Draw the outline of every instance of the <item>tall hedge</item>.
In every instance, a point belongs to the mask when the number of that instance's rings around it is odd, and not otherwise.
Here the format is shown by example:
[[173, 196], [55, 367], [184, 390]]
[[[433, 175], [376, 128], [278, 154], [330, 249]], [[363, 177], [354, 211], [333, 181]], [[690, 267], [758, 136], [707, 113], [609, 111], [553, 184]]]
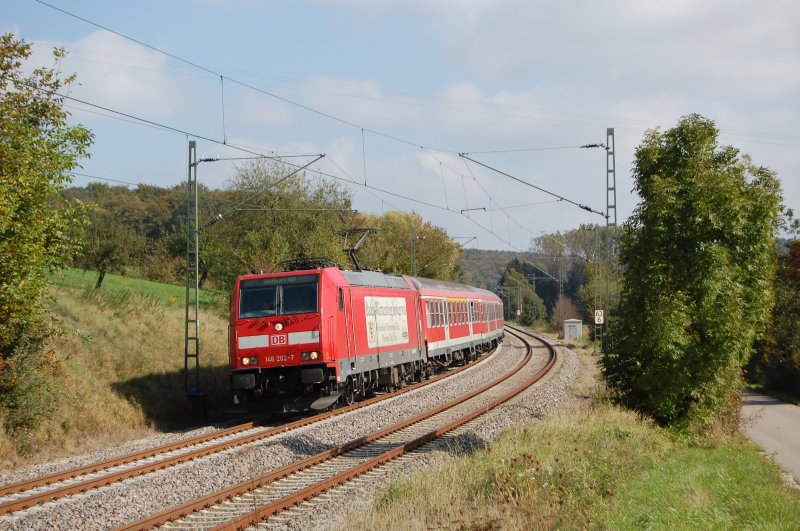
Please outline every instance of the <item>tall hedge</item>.
[[717, 146], [718, 131], [713, 122], [698, 115], [689, 115], [668, 131], [650, 130], [635, 153], [633, 173], [635, 190], [642, 199], [624, 228], [620, 250], [624, 276], [619, 308], [611, 324], [607, 351], [601, 359], [602, 370], [614, 398], [653, 417], [662, 423], [701, 427], [717, 420], [727, 420], [731, 426], [738, 412], [742, 367], [750, 355], [754, 340], [762, 336], [773, 298], [772, 282], [775, 270], [775, 243], [781, 206], [780, 185], [772, 171], [755, 165], [735, 148]]

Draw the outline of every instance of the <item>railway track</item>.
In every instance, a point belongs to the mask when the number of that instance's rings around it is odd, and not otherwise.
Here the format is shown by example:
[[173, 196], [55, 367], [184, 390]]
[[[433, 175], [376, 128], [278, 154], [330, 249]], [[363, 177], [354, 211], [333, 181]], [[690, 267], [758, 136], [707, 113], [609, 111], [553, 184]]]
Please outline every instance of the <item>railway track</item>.
[[525, 343], [527, 350], [524, 359], [505, 375], [468, 394], [414, 417], [241, 483], [130, 524], [120, 529], [147, 529], [160, 526], [165, 529], [245, 529], [301, 504], [382, 466], [451, 432], [477, 418], [529, 388], [554, 366], [556, 359], [555, 349], [544, 341], [537, 338], [549, 351], [549, 360], [543, 369], [533, 360], [532, 345], [522, 336], [528, 332], [516, 331], [512, 334]]
[[[247, 422], [213, 433], [190, 438], [179, 442], [63, 471], [0, 487], [0, 515], [7, 515], [42, 504], [110, 485], [131, 478], [137, 477], [278, 435], [323, 421], [331, 417], [347, 413], [434, 383], [472, 367], [474, 363], [456, 368], [427, 380], [394, 392], [381, 395], [347, 406], [276, 426], [266, 426], [260, 421]], [[488, 358], [492, 353], [477, 360], [480, 362]]]

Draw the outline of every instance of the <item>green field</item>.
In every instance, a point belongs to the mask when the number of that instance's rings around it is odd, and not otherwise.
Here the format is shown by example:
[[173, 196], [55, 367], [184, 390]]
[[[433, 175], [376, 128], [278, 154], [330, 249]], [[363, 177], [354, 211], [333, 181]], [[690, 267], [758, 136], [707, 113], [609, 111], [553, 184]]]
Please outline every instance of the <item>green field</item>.
[[[137, 278], [109, 273], [105, 277], [101, 289], [106, 292], [120, 294], [126, 292], [142, 297], [149, 297], [172, 307], [185, 307], [186, 291], [184, 286], [159, 283]], [[56, 286], [75, 288], [94, 288], [98, 275], [97, 271], [88, 271], [80, 269], [68, 269], [51, 276], [51, 282]], [[228, 294], [218, 291], [200, 289], [199, 294], [199, 306], [206, 308], [227, 308]]]

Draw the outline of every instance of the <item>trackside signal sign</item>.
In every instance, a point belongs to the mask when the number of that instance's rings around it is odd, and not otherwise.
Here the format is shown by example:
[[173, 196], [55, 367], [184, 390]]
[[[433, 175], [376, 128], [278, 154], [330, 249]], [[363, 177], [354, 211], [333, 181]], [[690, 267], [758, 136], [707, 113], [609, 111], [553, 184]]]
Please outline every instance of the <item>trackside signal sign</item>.
[[600, 325], [604, 324], [604, 311], [602, 310], [595, 310], [595, 324]]

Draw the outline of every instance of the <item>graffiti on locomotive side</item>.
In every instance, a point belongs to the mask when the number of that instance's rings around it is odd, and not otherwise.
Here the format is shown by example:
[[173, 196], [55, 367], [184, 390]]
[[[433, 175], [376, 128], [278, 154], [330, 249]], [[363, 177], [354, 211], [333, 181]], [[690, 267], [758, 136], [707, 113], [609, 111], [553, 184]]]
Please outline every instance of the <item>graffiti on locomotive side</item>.
[[408, 332], [408, 319], [405, 299], [401, 297], [377, 297], [365, 296], [364, 301], [367, 329], [368, 347], [374, 348], [407, 343], [409, 339]]

